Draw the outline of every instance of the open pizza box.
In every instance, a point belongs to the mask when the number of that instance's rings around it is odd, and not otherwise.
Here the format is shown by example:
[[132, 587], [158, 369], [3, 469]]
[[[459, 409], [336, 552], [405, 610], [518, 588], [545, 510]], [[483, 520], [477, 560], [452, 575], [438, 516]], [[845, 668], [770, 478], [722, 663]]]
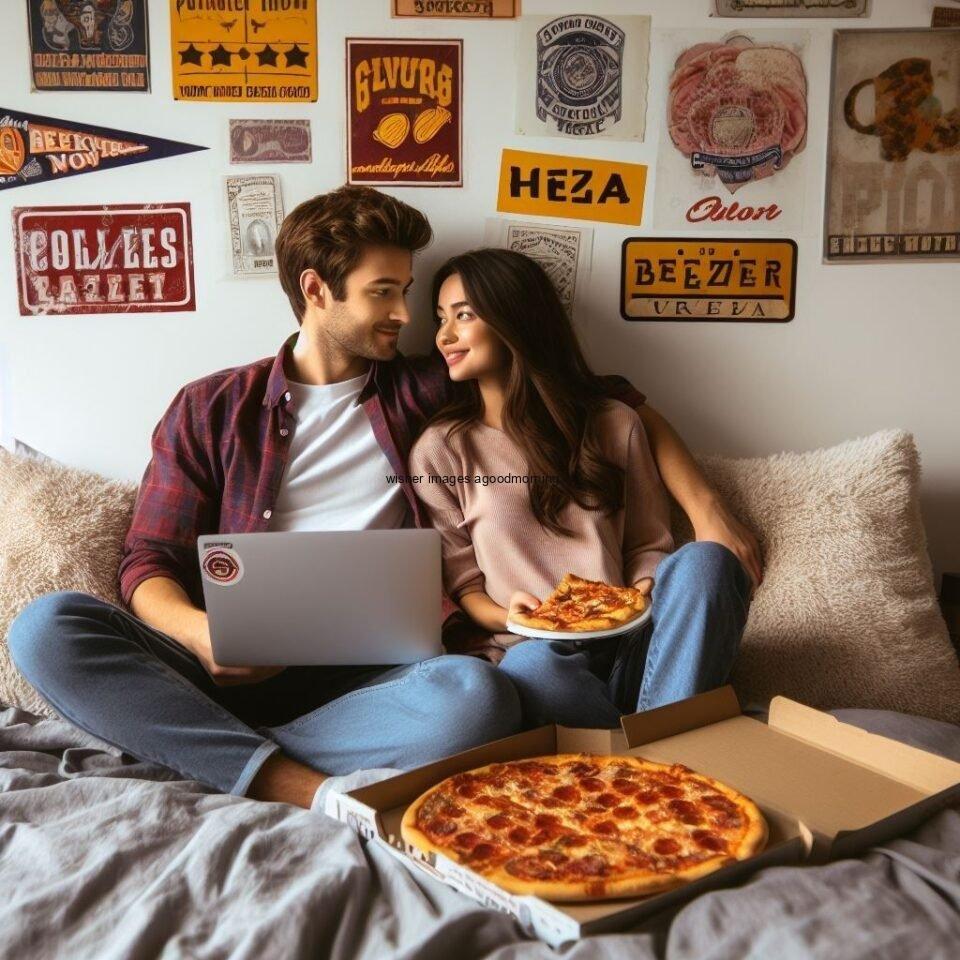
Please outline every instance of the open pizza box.
[[[712, 889], [735, 885], [763, 866], [819, 862], [854, 853], [905, 832], [960, 796], [960, 764], [842, 723], [831, 716], [782, 697], [773, 698], [767, 724], [743, 715], [733, 690], [728, 686], [665, 707], [622, 717], [622, 731], [573, 729], [550, 725], [478, 747], [341, 796], [337, 816], [363, 836], [386, 846], [413, 869], [419, 868], [477, 900], [514, 915], [527, 931], [554, 946], [588, 935], [628, 929], [649, 916]], [[513, 895], [442, 855], [424, 854], [401, 841], [400, 823], [407, 806], [425, 791], [450, 775], [495, 762], [568, 752], [639, 756], [663, 763], [678, 762], [729, 784], [758, 804], [769, 825], [769, 842], [760, 853], [676, 889], [644, 897], [586, 903], [550, 903], [537, 897]]]

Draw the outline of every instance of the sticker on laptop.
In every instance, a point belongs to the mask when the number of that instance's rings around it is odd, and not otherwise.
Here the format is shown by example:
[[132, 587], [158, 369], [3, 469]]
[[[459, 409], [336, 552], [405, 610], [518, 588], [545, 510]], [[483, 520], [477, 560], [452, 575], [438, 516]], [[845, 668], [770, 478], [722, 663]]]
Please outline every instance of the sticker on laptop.
[[219, 585], [235, 585], [242, 580], [244, 571], [240, 556], [232, 549], [224, 545], [208, 545], [202, 556], [201, 565], [202, 573], [206, 579]]

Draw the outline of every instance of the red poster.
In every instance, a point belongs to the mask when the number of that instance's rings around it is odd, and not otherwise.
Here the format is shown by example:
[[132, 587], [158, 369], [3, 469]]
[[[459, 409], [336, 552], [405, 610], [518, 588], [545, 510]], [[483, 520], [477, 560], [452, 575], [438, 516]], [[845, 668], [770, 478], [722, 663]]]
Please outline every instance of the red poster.
[[190, 205], [185, 203], [14, 208], [13, 215], [20, 315], [163, 312], [194, 311], [196, 306], [193, 266]]
[[402, 186], [462, 186], [462, 40], [383, 40], [347, 39], [348, 182]]

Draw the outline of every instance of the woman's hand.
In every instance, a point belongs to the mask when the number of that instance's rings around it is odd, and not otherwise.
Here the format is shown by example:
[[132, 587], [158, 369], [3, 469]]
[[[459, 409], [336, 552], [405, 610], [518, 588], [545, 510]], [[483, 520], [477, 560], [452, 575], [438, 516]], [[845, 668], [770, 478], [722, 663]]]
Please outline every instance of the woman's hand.
[[525, 591], [515, 591], [511, 596], [509, 601], [507, 618], [510, 619], [517, 613], [525, 613], [537, 608], [542, 603], [535, 596]]
[[735, 554], [753, 581], [753, 591], [763, 580], [762, 555], [757, 537], [730, 512], [722, 501], [715, 499], [711, 510], [694, 522], [695, 540], [700, 541], [712, 541], [724, 545]]
[[653, 585], [654, 583], [653, 578], [648, 577], [640, 579], [634, 583], [632, 587], [642, 593], [645, 597], [649, 597], [652, 591]]

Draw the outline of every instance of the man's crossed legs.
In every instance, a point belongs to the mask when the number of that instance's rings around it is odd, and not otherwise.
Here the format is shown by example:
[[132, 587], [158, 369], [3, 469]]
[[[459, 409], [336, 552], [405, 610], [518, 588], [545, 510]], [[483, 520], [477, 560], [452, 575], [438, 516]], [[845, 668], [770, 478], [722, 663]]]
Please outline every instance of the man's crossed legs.
[[171, 639], [118, 607], [80, 593], [60, 593], [43, 596], [28, 606], [13, 624], [7, 643], [18, 669], [59, 713], [80, 728], [138, 758], [159, 763], [229, 794], [245, 795], [262, 764], [277, 751], [322, 773], [340, 775], [362, 768], [410, 768], [514, 733], [521, 727], [518, 697], [508, 677], [487, 662], [464, 656], [445, 656], [401, 667], [292, 667], [259, 684], [218, 687], [193, 655]]

